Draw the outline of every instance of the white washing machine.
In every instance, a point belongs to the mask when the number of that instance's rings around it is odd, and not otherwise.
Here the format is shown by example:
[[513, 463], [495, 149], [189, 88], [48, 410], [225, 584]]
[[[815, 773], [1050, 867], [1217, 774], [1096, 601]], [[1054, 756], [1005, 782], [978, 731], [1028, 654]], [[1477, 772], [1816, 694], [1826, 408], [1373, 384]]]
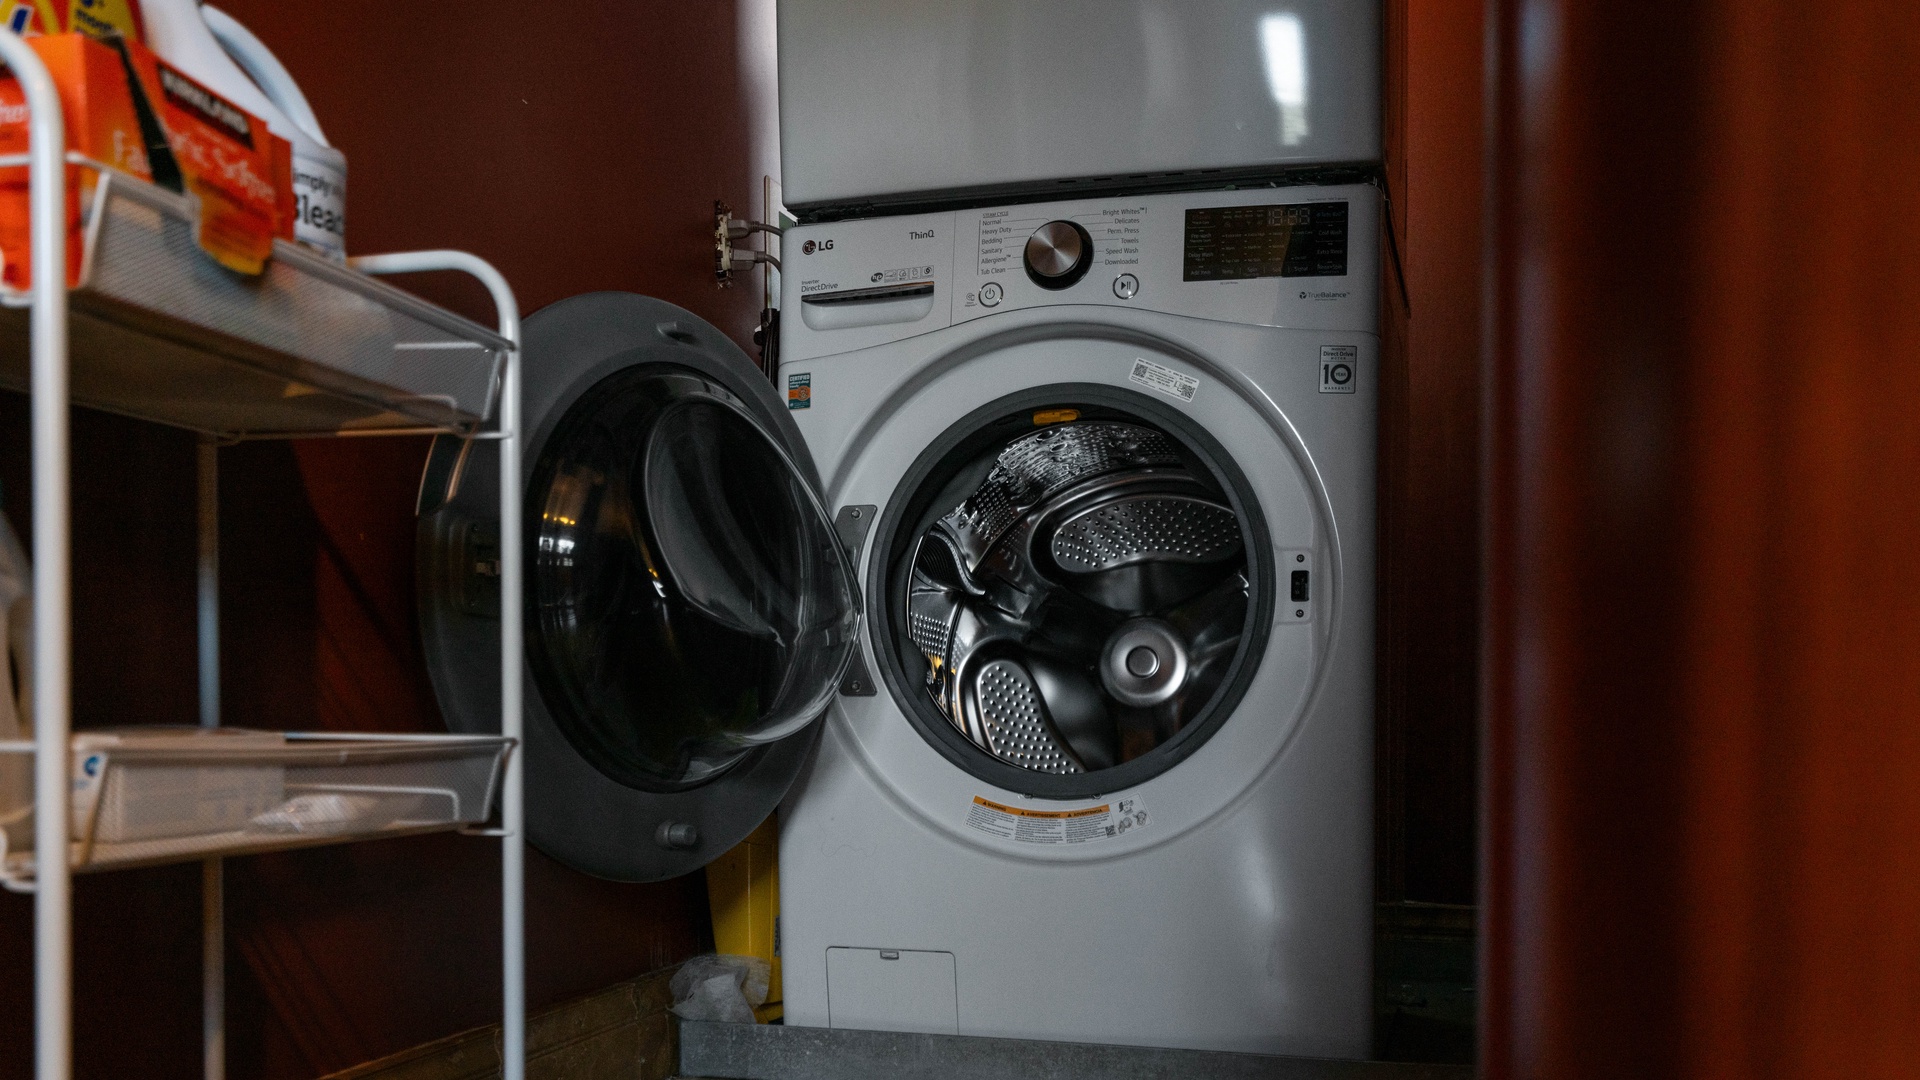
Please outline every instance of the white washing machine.
[[1176, 194], [968, 210], [803, 227], [788, 233], [781, 384], [845, 534], [856, 538], [866, 644], [828, 714], [822, 746], [781, 814], [782, 936], [787, 1023], [1359, 1057], [1369, 1038], [1377, 190], [1358, 185]]
[[858, 562], [865, 643], [829, 712], [820, 749], [782, 814], [783, 963], [787, 1022], [1343, 1056], [1366, 1054], [1370, 1019], [1372, 638], [1378, 231], [1380, 12], [1373, 0], [970, 0], [907, 6], [877, 0], [779, 0], [784, 201], [803, 224], [784, 236], [779, 383]]

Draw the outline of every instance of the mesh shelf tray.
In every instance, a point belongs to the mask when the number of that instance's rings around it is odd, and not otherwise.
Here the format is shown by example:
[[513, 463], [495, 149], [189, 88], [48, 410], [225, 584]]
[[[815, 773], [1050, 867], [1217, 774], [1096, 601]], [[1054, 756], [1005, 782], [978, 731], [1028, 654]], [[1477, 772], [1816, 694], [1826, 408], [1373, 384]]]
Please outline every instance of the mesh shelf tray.
[[[255, 278], [229, 271], [205, 255], [194, 242], [194, 205], [188, 198], [111, 171], [103, 172], [89, 207], [80, 280], [70, 296], [71, 394], [77, 404], [234, 438], [372, 432], [427, 428], [471, 434], [492, 416], [509, 342], [474, 323], [373, 278], [278, 240], [265, 274]], [[28, 384], [28, 318], [24, 293], [0, 293], [0, 383], [23, 392]]]
[[[137, 728], [73, 736], [71, 865], [75, 871], [100, 870], [476, 826], [490, 818], [512, 740], [499, 737], [288, 734], [227, 729]], [[31, 813], [0, 809], [0, 880], [19, 885], [34, 877]]]

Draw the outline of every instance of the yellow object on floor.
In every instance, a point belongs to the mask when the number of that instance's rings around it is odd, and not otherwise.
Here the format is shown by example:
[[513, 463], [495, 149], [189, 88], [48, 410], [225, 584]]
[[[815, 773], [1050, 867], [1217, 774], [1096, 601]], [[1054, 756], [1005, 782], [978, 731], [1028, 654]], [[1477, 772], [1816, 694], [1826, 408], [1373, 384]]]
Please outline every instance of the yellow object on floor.
[[755, 1008], [756, 1019], [762, 1024], [783, 1017], [781, 972], [778, 931], [779, 899], [777, 859], [778, 843], [777, 816], [771, 816], [743, 841], [707, 866], [706, 873], [715, 949], [717, 953], [751, 956], [767, 961], [770, 969], [767, 1003]]

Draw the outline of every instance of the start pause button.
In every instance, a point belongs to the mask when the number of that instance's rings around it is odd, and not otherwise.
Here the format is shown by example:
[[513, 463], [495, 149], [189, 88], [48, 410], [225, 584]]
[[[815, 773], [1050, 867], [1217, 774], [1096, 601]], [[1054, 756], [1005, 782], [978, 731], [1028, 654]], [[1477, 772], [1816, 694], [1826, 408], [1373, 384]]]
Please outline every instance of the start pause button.
[[1356, 393], [1358, 358], [1358, 347], [1347, 345], [1322, 346], [1320, 353], [1320, 384], [1319, 389], [1321, 393]]

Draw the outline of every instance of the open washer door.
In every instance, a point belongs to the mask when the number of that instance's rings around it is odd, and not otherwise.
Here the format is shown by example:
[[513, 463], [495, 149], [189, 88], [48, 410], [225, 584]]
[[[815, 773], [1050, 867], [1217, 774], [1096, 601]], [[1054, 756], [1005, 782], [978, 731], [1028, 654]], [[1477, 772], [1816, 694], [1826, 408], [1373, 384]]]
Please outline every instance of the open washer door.
[[[772, 812], [805, 763], [823, 714], [856, 648], [860, 605], [853, 571], [820, 499], [818, 477], [801, 437], [763, 374], [719, 330], [674, 305], [630, 294], [600, 293], [563, 300], [529, 317], [523, 330], [527, 683], [525, 766], [529, 839], [541, 850], [585, 872], [617, 880], [650, 881], [690, 872], [735, 845]], [[422, 630], [429, 667], [449, 728], [464, 732], [498, 731], [498, 455], [491, 443], [441, 437], [434, 446], [421, 487], [418, 564]]]

